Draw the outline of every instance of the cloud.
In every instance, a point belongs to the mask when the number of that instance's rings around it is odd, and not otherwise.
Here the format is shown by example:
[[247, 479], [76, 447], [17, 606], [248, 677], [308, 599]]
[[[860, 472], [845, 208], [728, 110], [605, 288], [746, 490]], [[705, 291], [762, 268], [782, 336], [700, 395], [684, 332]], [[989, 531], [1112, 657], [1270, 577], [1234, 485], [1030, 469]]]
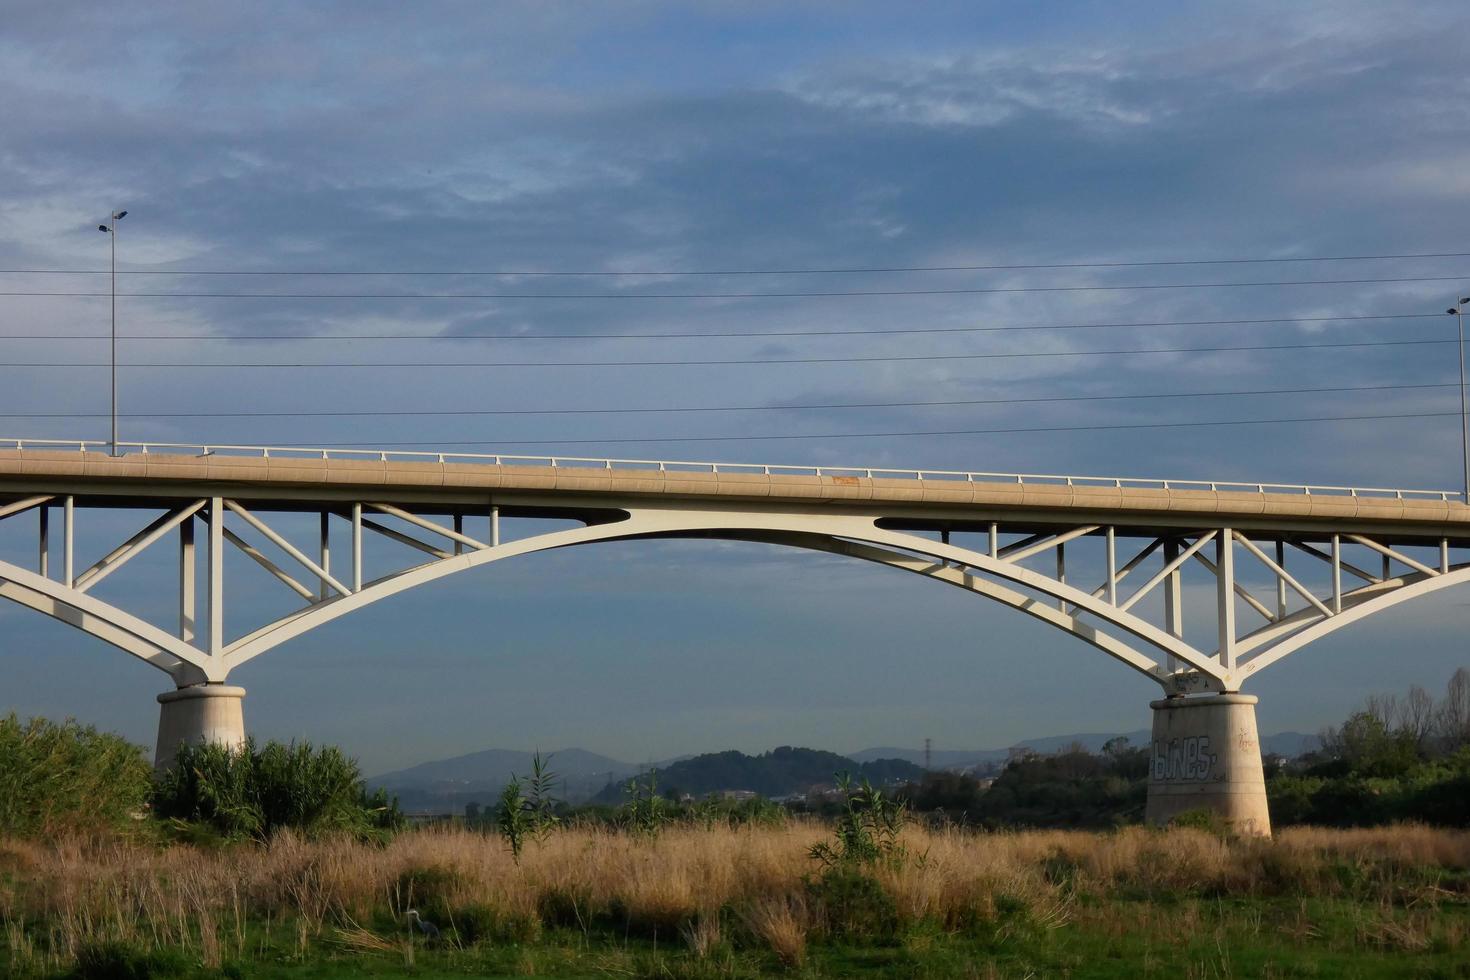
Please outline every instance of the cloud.
[[[1296, 344], [1448, 339], [1443, 311], [1461, 281], [1218, 287], [1181, 284], [1460, 276], [1463, 260], [671, 277], [656, 272], [899, 268], [1460, 251], [1470, 90], [1450, 38], [1467, 23], [1459, 6], [1126, 4], [1076, 10], [1061, 24], [1047, 11], [933, 4], [921, 15], [880, 4], [590, 7], [582, 4], [442, 5], [431, 15], [399, 5], [219, 7], [161, 3], [132, 8], [12, 4], [1, 46], [0, 269], [106, 268], [106, 240], [94, 228], [112, 206], [131, 209], [118, 244], [124, 271], [615, 271], [619, 276], [122, 277], [124, 293], [387, 293], [407, 298], [124, 297], [122, 410], [201, 416], [124, 420], [124, 434], [171, 441], [485, 443], [483, 448], [804, 463], [1440, 486], [1459, 480], [1454, 418], [1244, 427], [1063, 431], [1067, 427], [1453, 410], [1454, 389], [1044, 403], [1035, 398], [1453, 382], [1452, 346], [1285, 349]], [[744, 559], [745, 550], [704, 548], [586, 561], [596, 575], [557, 577], [573, 605], [604, 601], [626, 560], [650, 591], [676, 581], [716, 583], [742, 631], [798, 594], [820, 623], [883, 607], [887, 579], [843, 575], [811, 558]], [[98, 367], [17, 369], [18, 361], [104, 363], [103, 343], [5, 340], [4, 407], [15, 413], [106, 411]], [[106, 298], [0, 297], [0, 334], [103, 335]], [[748, 407], [789, 411], [332, 418], [316, 412]], [[572, 672], [579, 642], [610, 658], [639, 646], [637, 622], [598, 605], [616, 637], [547, 606], [580, 640], [566, 640]], [[939, 599], [914, 633], [960, 643], [982, 621]], [[794, 364], [619, 366], [591, 362], [776, 358], [939, 358]], [[106, 420], [6, 420], [24, 436], [101, 436]], [[103, 278], [5, 274], [5, 291], [96, 290]], [[239, 362], [400, 362], [399, 369], [197, 367]], [[908, 295], [625, 298], [648, 294], [904, 292]], [[1050, 428], [1058, 431], [873, 439], [861, 433]], [[294, 662], [285, 650], [251, 667], [286, 688]], [[590, 362], [579, 367], [414, 367], [477, 361]], [[1085, 354], [1090, 351], [1273, 345], [1279, 350]], [[335, 643], [370, 644], [374, 627], [342, 624]], [[209, 418], [203, 412], [301, 413], [287, 418]], [[1405, 318], [1293, 323], [1290, 318], [1370, 315]], [[856, 670], [879, 661], [855, 631]], [[702, 442], [742, 435], [808, 436], [782, 441]], [[426, 336], [425, 342], [349, 339], [377, 333]], [[530, 602], [539, 586], [530, 578], [507, 590]], [[272, 342], [230, 339], [265, 334], [313, 336]], [[1016, 644], [1068, 644], [1019, 631]], [[984, 405], [885, 405], [983, 399]], [[713, 337], [809, 331], [827, 336]], [[1367, 655], [1349, 673], [1377, 677]]]

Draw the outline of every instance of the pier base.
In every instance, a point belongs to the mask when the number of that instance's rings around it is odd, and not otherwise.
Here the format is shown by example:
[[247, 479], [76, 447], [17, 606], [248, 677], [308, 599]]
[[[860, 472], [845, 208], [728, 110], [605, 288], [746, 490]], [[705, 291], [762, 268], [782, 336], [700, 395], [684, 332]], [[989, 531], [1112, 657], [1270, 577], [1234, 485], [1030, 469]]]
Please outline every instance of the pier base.
[[213, 684], [206, 684], [178, 689], [156, 696], [161, 708], [155, 759], [155, 769], [165, 769], [171, 764], [181, 743], [198, 744], [212, 742], [234, 747], [243, 745], [245, 738], [242, 703], [246, 690], [241, 687]]
[[1175, 697], [1151, 702], [1154, 723], [1145, 821], [1153, 825], [1165, 825], [1178, 815], [1191, 811], [1208, 811], [1236, 833], [1269, 837], [1271, 830], [1255, 714], [1256, 697], [1238, 694], [1222, 694], [1203, 697]]

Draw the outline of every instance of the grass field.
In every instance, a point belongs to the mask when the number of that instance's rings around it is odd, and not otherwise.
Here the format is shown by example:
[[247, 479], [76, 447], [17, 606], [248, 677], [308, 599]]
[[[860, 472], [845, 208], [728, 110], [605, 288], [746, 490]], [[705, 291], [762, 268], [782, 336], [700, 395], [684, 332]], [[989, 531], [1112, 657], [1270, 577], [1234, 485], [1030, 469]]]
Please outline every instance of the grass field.
[[[830, 828], [799, 822], [777, 827], [666, 828], [655, 837], [593, 828], [563, 828], [527, 845], [518, 863], [498, 838], [458, 829], [414, 830], [380, 846], [341, 840], [309, 842], [283, 832], [269, 844], [205, 848], [117, 841], [0, 841], [0, 970], [17, 977], [249, 976], [299, 978], [355, 976], [562, 976], [737, 977], [765, 975], [963, 977], [1470, 977], [1470, 833], [1405, 826], [1366, 830], [1287, 829], [1273, 841], [1230, 840], [1199, 830], [977, 834], [907, 828], [896, 856], [827, 870], [806, 853]], [[411, 906], [442, 930], [438, 942], [411, 932], [404, 915]]]

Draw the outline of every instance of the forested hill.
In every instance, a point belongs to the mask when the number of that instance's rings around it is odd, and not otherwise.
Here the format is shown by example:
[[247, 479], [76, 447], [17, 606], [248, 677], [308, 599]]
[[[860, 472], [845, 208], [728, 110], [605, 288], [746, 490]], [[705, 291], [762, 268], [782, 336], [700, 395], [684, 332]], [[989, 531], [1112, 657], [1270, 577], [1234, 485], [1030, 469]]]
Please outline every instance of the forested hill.
[[[866, 778], [876, 785], [907, 782], [923, 776], [921, 767], [903, 760], [879, 759], [864, 763], [827, 751], [784, 746], [754, 757], [734, 750], [700, 755], [674, 763], [656, 773], [659, 793], [689, 794], [697, 797], [726, 790], [748, 790], [767, 797], [782, 796], [806, 791], [813, 786], [833, 784], [835, 772], [846, 771], [856, 780]], [[622, 781], [608, 784], [595, 798], [595, 802], [619, 803], [624, 795]]]

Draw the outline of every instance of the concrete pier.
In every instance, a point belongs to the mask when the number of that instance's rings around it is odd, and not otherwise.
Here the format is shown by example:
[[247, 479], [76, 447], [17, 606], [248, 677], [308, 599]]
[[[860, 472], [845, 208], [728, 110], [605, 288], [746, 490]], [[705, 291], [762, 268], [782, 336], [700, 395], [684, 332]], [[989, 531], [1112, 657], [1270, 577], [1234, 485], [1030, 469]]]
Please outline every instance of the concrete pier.
[[241, 687], [218, 684], [207, 684], [176, 689], [156, 696], [161, 708], [154, 768], [163, 769], [171, 764], [181, 743], [199, 744], [213, 742], [233, 747], [242, 746], [245, 740], [242, 703], [246, 690]]
[[1256, 697], [1238, 694], [1224, 694], [1201, 697], [1175, 697], [1151, 702], [1153, 713], [1153, 734], [1146, 814], [1147, 823], [1161, 826], [1182, 813], [1198, 810], [1211, 811], [1226, 825], [1240, 834], [1269, 836], [1271, 832], [1255, 713]]

